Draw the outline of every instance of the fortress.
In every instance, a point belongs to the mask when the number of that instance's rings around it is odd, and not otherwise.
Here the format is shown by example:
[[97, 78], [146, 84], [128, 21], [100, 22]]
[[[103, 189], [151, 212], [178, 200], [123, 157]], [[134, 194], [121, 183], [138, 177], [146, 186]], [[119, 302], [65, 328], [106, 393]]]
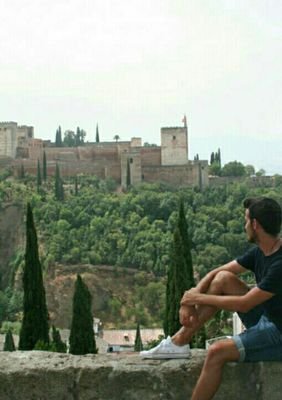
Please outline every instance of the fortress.
[[207, 160], [188, 160], [188, 128], [185, 122], [183, 127], [169, 127], [161, 128], [161, 146], [142, 146], [142, 138], [133, 138], [129, 141], [86, 143], [82, 146], [76, 147], [56, 147], [52, 142], [34, 138], [34, 128], [30, 126], [20, 126], [15, 122], [0, 122], [0, 166], [10, 166], [15, 176], [19, 175], [23, 165], [25, 171], [36, 176], [38, 159], [42, 162], [44, 151], [46, 156], [48, 175], [54, 175], [57, 163], [62, 176], [74, 176], [80, 174], [91, 174], [103, 179], [110, 177], [123, 187], [127, 188], [128, 184], [135, 185], [141, 182], [161, 182], [176, 186], [197, 186], [201, 188], [209, 184]]

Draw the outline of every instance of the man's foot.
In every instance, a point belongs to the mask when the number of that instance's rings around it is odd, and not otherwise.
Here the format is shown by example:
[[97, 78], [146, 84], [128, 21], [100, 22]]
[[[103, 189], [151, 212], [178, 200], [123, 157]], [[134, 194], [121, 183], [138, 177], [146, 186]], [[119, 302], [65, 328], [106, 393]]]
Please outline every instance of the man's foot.
[[190, 348], [189, 344], [184, 345], [182, 346], [178, 346], [173, 343], [170, 337], [169, 335], [167, 338], [162, 340], [157, 346], [147, 351], [141, 351], [139, 355], [143, 358], [150, 359], [171, 359], [190, 358], [191, 356]]

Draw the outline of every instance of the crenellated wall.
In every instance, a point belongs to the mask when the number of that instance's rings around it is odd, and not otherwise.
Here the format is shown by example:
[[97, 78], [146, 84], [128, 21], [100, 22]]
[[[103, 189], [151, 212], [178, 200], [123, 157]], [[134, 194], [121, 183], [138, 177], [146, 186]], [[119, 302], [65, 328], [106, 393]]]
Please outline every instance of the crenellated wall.
[[[25, 352], [0, 352], [0, 400], [7, 400], [169, 400], [189, 400], [194, 386], [200, 373], [206, 350], [192, 350], [192, 359], [184, 360], [142, 360], [136, 353], [76, 356], [64, 354], [37, 351]], [[281, 400], [281, 383], [282, 363], [272, 363], [248, 363], [244, 364], [228, 363], [224, 368], [222, 385], [213, 400]]]

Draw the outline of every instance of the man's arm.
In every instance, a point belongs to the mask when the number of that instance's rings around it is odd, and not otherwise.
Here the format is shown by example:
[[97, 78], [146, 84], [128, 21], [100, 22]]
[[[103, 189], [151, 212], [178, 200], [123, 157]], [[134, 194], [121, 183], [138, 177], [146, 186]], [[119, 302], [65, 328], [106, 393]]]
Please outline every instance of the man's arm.
[[212, 295], [203, 293], [199, 293], [196, 288], [192, 289], [186, 293], [185, 299], [180, 303], [189, 306], [198, 305], [207, 305], [230, 311], [237, 311], [245, 313], [257, 305], [262, 303], [274, 296], [274, 294], [260, 289], [256, 286], [244, 295], [240, 296], [226, 295]]
[[232, 261], [224, 265], [214, 269], [207, 274], [200, 281], [197, 285], [195, 289], [199, 292], [201, 293], [205, 293], [208, 289], [210, 285], [211, 282], [218, 272], [223, 271], [228, 271], [233, 273], [236, 275], [246, 272], [247, 270], [243, 267], [235, 260]]

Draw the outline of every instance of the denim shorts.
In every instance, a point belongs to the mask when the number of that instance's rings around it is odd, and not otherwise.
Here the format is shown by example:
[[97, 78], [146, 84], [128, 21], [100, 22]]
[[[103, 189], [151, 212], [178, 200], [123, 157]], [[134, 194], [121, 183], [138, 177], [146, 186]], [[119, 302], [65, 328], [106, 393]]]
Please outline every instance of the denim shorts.
[[282, 361], [282, 334], [273, 322], [268, 319], [263, 313], [262, 306], [258, 306], [246, 313], [237, 313], [246, 328], [246, 330], [239, 334], [232, 337], [240, 353], [240, 357], [238, 361], [245, 362], [270, 361]]

